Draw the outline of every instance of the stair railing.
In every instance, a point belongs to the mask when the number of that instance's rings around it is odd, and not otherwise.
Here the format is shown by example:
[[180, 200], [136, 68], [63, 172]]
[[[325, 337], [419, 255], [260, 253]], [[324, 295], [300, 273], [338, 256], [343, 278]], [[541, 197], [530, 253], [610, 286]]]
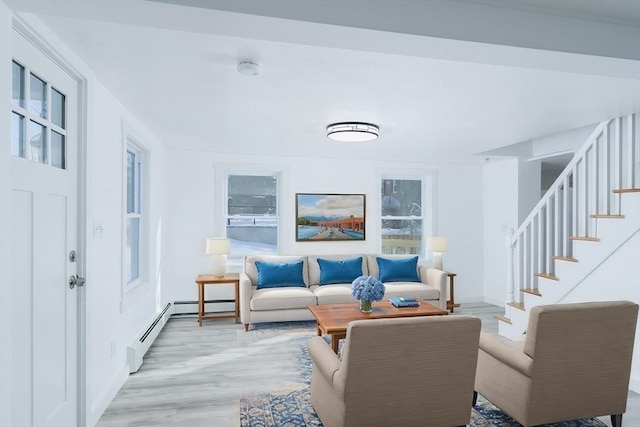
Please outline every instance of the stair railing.
[[620, 197], [611, 190], [640, 187], [640, 172], [638, 162], [640, 139], [637, 131], [640, 114], [626, 116], [601, 122], [594, 130], [580, 149], [516, 231], [508, 230], [506, 241], [508, 252], [507, 303], [522, 303], [522, 292], [538, 294], [538, 277], [556, 278], [554, 259], [573, 260], [571, 240], [593, 240], [596, 236], [596, 215], [620, 214]]

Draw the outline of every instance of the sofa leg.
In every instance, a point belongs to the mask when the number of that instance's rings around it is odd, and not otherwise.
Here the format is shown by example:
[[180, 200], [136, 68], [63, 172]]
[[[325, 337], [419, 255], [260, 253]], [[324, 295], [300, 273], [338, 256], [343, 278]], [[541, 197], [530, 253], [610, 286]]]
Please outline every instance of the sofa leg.
[[245, 331], [246, 333], [249, 329], [250, 325], [249, 323], [245, 323], [244, 326]]
[[477, 399], [478, 395], [477, 391], [474, 390], [473, 394], [472, 405], [472, 406], [476, 406], [477, 402]]
[[622, 414], [612, 414], [611, 417], [611, 422], [613, 427], [621, 427], [622, 425]]

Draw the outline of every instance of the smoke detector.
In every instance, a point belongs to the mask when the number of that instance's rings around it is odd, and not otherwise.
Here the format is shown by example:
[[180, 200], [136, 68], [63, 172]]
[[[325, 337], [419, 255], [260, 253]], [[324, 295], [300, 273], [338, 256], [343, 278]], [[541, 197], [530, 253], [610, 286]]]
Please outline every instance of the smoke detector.
[[243, 60], [238, 63], [237, 68], [238, 73], [249, 76], [255, 76], [260, 74], [260, 68], [259, 64], [253, 61], [249, 60]]

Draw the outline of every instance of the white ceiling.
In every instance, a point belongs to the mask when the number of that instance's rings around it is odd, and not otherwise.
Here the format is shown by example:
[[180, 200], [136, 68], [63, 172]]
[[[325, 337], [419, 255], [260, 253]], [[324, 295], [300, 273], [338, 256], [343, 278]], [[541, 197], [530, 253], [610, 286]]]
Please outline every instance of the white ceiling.
[[[16, 12], [36, 14], [93, 69], [98, 79], [169, 148], [223, 152], [423, 161], [477, 161], [477, 153], [582, 126], [640, 110], [640, 1], [608, 1], [605, 9], [599, 0], [565, 1], [518, 0], [506, 8], [503, 3], [490, 0], [446, 1], [403, 1], [325, 0], [321, 2], [193, 0], [168, 0], [156, 1], [6, 0]], [[348, 120], [372, 122], [380, 126], [380, 139], [370, 143], [343, 145], [326, 139], [325, 126], [330, 123]], [[242, 76], [235, 71], [238, 60], [249, 58], [260, 62], [262, 73], [256, 77]]]

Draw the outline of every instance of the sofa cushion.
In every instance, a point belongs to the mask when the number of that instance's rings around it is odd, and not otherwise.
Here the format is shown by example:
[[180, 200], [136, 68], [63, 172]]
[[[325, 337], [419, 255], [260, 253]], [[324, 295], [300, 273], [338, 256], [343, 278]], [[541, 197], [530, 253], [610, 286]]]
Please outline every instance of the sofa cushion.
[[325, 260], [340, 261], [350, 260], [351, 259], [360, 257], [362, 258], [361, 275], [368, 275], [368, 265], [366, 256], [362, 254], [342, 254], [338, 255], [323, 255], [319, 256], [311, 255], [308, 256], [308, 276], [309, 278], [308, 285], [317, 285], [321, 283], [321, 270], [317, 259], [321, 258]]
[[384, 299], [386, 300], [392, 297], [412, 296], [426, 300], [438, 300], [440, 297], [440, 292], [436, 287], [419, 282], [393, 282], [391, 283], [385, 284], [385, 290]]
[[320, 285], [351, 283], [353, 280], [362, 275], [362, 267], [363, 257], [357, 257], [345, 260], [333, 260], [318, 258], [317, 261], [320, 268]]
[[255, 264], [258, 272], [257, 289], [280, 287], [306, 287], [303, 278], [303, 261], [299, 260], [292, 262], [278, 262], [256, 261]]
[[342, 284], [320, 285], [314, 285], [309, 288], [316, 296], [319, 305], [325, 304], [342, 303], [357, 302], [351, 293], [352, 283], [344, 283]]
[[418, 256], [409, 258], [391, 259], [388, 258], [376, 257], [379, 270], [379, 280], [383, 282], [419, 282], [418, 270], [417, 268]]
[[303, 260], [303, 281], [308, 287], [308, 266], [307, 257], [303, 256], [270, 255], [247, 255], [244, 260], [244, 272], [251, 280], [252, 285], [256, 287], [258, 280], [258, 272], [255, 264], [257, 261], [274, 262], [294, 262], [299, 260]]
[[280, 287], [276, 288], [261, 289], [253, 291], [250, 303], [251, 310], [259, 311], [266, 310], [278, 310], [306, 308], [311, 305], [316, 305], [316, 297], [312, 291], [305, 287]]

